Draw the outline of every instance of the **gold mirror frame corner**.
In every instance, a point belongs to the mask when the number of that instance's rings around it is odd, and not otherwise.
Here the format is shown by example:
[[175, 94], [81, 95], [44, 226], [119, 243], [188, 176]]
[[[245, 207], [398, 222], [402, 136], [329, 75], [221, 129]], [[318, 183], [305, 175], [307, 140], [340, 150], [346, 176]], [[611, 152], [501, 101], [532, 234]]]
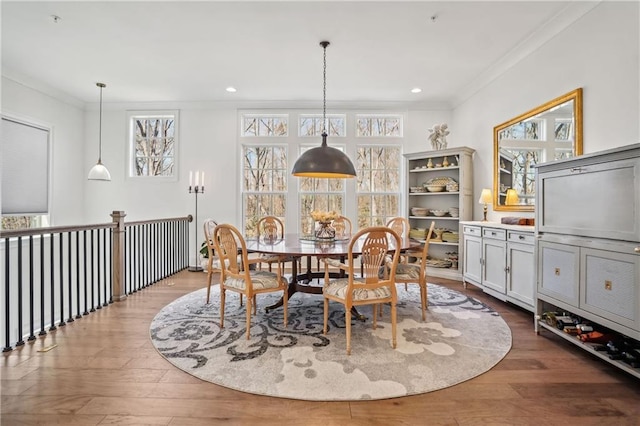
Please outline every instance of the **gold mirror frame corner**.
[[498, 136], [501, 130], [520, 122], [526, 119], [542, 113], [554, 107], [573, 100], [573, 111], [575, 130], [574, 156], [582, 155], [583, 151], [583, 119], [582, 115], [583, 101], [582, 102], [583, 92], [581, 87], [571, 91], [507, 121], [496, 126], [493, 129], [494, 152], [493, 157], [493, 210], [498, 211], [531, 212], [535, 211], [535, 205], [503, 205], [499, 204], [500, 196], [499, 170], [500, 172], [499, 152], [500, 148]]

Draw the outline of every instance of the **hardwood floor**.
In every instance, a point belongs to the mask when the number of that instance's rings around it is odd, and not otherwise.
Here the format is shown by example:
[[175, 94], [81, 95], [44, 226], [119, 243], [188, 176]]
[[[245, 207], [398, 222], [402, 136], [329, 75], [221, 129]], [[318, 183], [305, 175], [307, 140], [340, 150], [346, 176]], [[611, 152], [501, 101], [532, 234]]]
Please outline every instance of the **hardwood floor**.
[[[488, 296], [472, 286], [465, 290], [459, 282], [434, 279], [429, 281], [450, 287], [481, 300], [499, 312], [512, 329], [514, 346], [504, 360], [487, 373], [453, 387], [417, 396], [369, 402], [310, 402], [251, 395], [203, 382], [173, 367], [156, 352], [149, 339], [149, 323], [160, 308], [182, 295], [204, 286], [206, 275], [185, 271], [97, 312], [93, 313], [23, 347], [4, 354], [0, 368], [1, 378], [0, 425], [62, 424], [71, 425], [206, 425], [222, 423], [230, 425], [258, 424], [265, 425], [489, 425], [640, 425], [640, 381], [593, 357], [548, 332], [537, 337], [533, 331], [532, 314]], [[41, 350], [57, 345], [47, 352]]]

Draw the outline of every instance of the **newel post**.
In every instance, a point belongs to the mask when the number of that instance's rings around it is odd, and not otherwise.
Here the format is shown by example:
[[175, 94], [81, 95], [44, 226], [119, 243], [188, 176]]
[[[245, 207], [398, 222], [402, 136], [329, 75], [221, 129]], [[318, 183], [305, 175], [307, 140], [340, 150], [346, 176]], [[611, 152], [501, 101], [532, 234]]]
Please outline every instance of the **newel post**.
[[113, 211], [111, 215], [113, 222], [117, 224], [113, 231], [112, 271], [112, 293], [114, 301], [121, 301], [127, 298], [124, 286], [125, 262], [124, 254], [125, 244], [125, 228], [124, 219], [126, 215], [124, 211]]

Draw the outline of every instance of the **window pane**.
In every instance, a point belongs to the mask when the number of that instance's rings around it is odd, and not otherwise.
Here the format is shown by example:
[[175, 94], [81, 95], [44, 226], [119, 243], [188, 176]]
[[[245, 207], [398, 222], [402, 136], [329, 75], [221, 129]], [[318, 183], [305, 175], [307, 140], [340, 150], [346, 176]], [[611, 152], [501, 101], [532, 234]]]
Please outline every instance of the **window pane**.
[[[300, 117], [299, 126], [299, 135], [303, 137], [319, 136], [322, 134], [323, 124], [322, 116], [309, 116], [305, 115], [305, 116]], [[327, 116], [326, 123], [324, 128], [329, 136], [335, 136], [342, 137], [346, 136], [346, 124], [345, 126], [346, 117], [341, 115], [342, 116]]]
[[357, 188], [358, 192], [369, 192], [371, 189], [371, 180], [370, 171], [366, 170], [357, 170]]
[[[362, 194], [359, 198], [359, 216], [358, 220], [359, 226], [366, 223], [372, 225], [385, 224], [389, 218], [399, 215], [399, 203], [400, 161], [401, 151], [398, 146], [358, 146], [357, 191]], [[384, 126], [385, 121], [377, 120], [376, 126]], [[369, 197], [365, 198], [366, 193], [370, 193]], [[367, 215], [368, 219], [363, 218]]]
[[287, 152], [286, 147], [273, 147], [273, 151], [272, 166], [275, 169], [287, 169]]
[[385, 182], [387, 187], [385, 188], [387, 192], [399, 192], [400, 188], [399, 187], [400, 178], [400, 174], [398, 170], [391, 170], [385, 172], [386, 176]]
[[370, 156], [370, 149], [367, 147], [358, 147], [357, 152], [356, 168], [361, 169], [370, 168], [371, 161]]
[[[286, 197], [288, 173], [287, 168], [286, 146], [270, 145], [243, 147], [243, 191], [257, 192], [259, 194], [245, 194], [248, 200], [255, 204], [244, 204], [245, 231], [254, 226], [258, 219], [266, 215], [273, 215], [284, 220], [286, 213]], [[274, 119], [265, 119], [257, 122], [261, 123], [266, 122], [269, 126], [274, 124]]]
[[360, 195], [357, 197], [358, 209], [358, 229], [361, 229], [365, 227], [370, 226], [371, 222], [370, 218], [371, 216], [371, 197], [368, 195]]
[[151, 116], [131, 116], [130, 122], [132, 138], [130, 142], [132, 155], [132, 176], [162, 176], [169, 177], [175, 175], [176, 136], [176, 128], [175, 115], [167, 116], [163, 114], [155, 117]]
[[374, 137], [397, 137], [402, 136], [401, 128], [402, 122], [402, 116], [359, 116], [356, 120], [356, 136], [361, 137], [365, 137], [369, 136]]
[[329, 189], [328, 187], [329, 192], [343, 192], [344, 190], [344, 179], [330, 179], [326, 180], [328, 181]]

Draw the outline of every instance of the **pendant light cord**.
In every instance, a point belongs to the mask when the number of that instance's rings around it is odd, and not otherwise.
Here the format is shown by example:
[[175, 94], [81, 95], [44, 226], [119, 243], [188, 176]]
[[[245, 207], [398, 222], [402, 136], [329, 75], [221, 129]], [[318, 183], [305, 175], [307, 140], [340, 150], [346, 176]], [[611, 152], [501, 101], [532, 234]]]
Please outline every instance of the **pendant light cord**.
[[327, 41], [323, 41], [319, 43], [323, 48], [323, 114], [322, 131], [322, 135], [326, 138], [323, 138], [323, 145], [326, 140], [327, 131], [326, 124], [326, 70], [327, 66], [326, 55], [326, 48], [330, 43]]
[[99, 156], [98, 163], [101, 164], [101, 152], [102, 140], [101, 142], [102, 136], [102, 101], [103, 89], [104, 85], [102, 84], [97, 84], [100, 88], [100, 96], [99, 117]]
[[326, 134], [326, 48], [328, 44], [328, 43], [323, 45], [323, 115], [322, 132]]

